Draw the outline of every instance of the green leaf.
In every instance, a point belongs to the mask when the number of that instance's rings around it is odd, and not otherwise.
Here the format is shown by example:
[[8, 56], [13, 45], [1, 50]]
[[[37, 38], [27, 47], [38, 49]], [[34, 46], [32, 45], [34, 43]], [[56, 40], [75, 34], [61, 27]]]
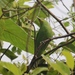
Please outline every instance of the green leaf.
[[[75, 42], [73, 43], [71, 43], [63, 47], [65, 49], [70, 51], [75, 52]], [[67, 42], [62, 42], [58, 45], [62, 44], [65, 44]]]
[[56, 70], [63, 75], [70, 75], [70, 71], [67, 65], [66, 66], [63, 62], [57, 61], [56, 62], [56, 63], [49, 60], [51, 59], [47, 57], [43, 55], [44, 56], [42, 56], [45, 61], [50, 65], [51, 65], [51, 67], [55, 70]]
[[51, 69], [47, 72], [47, 75], [58, 75], [58, 71], [53, 70], [53, 68], [49, 68]]
[[18, 57], [12, 52], [12, 51], [5, 49], [0, 49], [0, 52], [4, 53], [6, 50], [8, 51], [5, 53], [6, 56], [12, 60]]
[[15, 75], [13, 73], [9, 71], [5, 68], [2, 66], [0, 66], [0, 74], [5, 75]]
[[13, 64], [6, 62], [4, 62], [0, 61], [0, 67], [1, 65], [4, 69], [5, 68], [11, 72], [15, 75], [22, 75], [20, 70]]
[[2, 9], [0, 7], [0, 17], [2, 14]]
[[46, 56], [42, 55], [43, 59], [49, 64], [51, 63], [50, 58], [49, 58]]
[[17, 50], [17, 54], [19, 54], [20, 55], [22, 51], [18, 48]]
[[27, 69], [26, 64], [22, 63], [21, 68], [21, 73], [23, 74]]
[[53, 4], [51, 3], [53, 2], [47, 1], [43, 1], [42, 3], [48, 8], [54, 8]]
[[72, 43], [66, 46], [67, 50], [69, 50], [73, 52], [75, 52], [75, 45]]
[[11, 50], [13, 51], [14, 54], [16, 51], [16, 47], [14, 45]]
[[[67, 65], [60, 61], [56, 61], [56, 63], [58, 65], [58, 67], [60, 67], [60, 69], [59, 70], [62, 75], [70, 75], [70, 70]], [[61, 69], [61, 70], [60, 70]]]
[[[17, 47], [22, 50], [26, 50], [27, 38], [28, 34], [20, 27], [14, 23], [11, 19], [6, 19], [8, 20], [0, 20], [0, 40], [6, 41], [9, 42]], [[28, 44], [28, 52], [33, 53], [34, 53], [34, 46], [32, 38], [30, 37]]]
[[64, 24], [65, 26], [69, 26], [69, 22], [65, 22]]
[[8, 75], [4, 72], [6, 72], [5, 69], [6, 68], [3, 68], [0, 64], [0, 74], [1, 74], [5, 75], [3, 74]]
[[29, 1], [31, 0], [18, 0], [18, 4], [20, 5], [24, 5], [24, 3]]
[[[37, 16], [44, 19], [47, 17], [49, 17], [49, 13], [43, 8], [39, 6], [35, 8], [30, 11], [29, 14], [28, 18], [35, 20], [36, 20], [35, 22], [37, 23], [37, 22], [36, 17], [37, 19]], [[53, 4], [51, 2], [47, 1], [43, 1], [43, 4], [46, 5], [47, 8], [53, 8]], [[34, 3], [34, 5], [35, 5], [35, 4]]]
[[13, 0], [0, 0], [0, 7], [3, 8], [7, 8], [5, 7], [9, 8], [11, 6], [11, 2], [15, 1]]
[[37, 16], [44, 19], [47, 17], [49, 17], [49, 16], [48, 12], [44, 9], [42, 7], [42, 9], [39, 7], [37, 7], [35, 8], [31, 10], [29, 10], [31, 11], [27, 13], [29, 14], [28, 17], [29, 19], [33, 19], [33, 22], [34, 20], [37, 25], [37, 18], [36, 20]]
[[48, 68], [44, 67], [37, 67], [39, 68], [35, 68], [32, 73], [32, 74], [29, 75], [36, 75], [43, 71], [48, 71]]
[[66, 51], [68, 50], [63, 50], [62, 52], [63, 54], [66, 58], [66, 62], [69, 67], [73, 70], [74, 66], [74, 59], [71, 53], [72, 52]]
[[62, 20], [68, 20], [70, 18], [66, 17]]

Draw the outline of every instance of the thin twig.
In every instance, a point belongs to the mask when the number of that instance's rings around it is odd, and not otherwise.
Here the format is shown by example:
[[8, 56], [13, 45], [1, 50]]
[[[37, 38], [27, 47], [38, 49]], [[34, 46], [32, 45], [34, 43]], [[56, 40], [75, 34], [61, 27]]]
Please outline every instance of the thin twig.
[[69, 11], [69, 10], [65, 4], [64, 4], [62, 0], [60, 0], [64, 7]]
[[[19, 9], [19, 10], [15, 9], [12, 10], [11, 8], [10, 10], [4, 10], [2, 17], [1, 17], [2, 19], [8, 19], [8, 18], [13, 18], [13, 17], [16, 17], [17, 15], [21, 15], [34, 8], [36, 8], [38, 6], [38, 3], [35, 6], [28, 8], [27, 9], [25, 8], [26, 10], [20, 13], [14, 15], [9, 17], [4, 17], [4, 18], [2, 18], [4, 16], [5, 12], [9, 12], [9, 11], [19, 11], [23, 9]], [[23, 8], [24, 9], [24, 8]]]
[[2, 19], [6, 19], [16, 17], [17, 15], [21, 15], [25, 13], [29, 10], [31, 10], [29, 9], [27, 10], [26, 10], [20, 13], [18, 13], [12, 16], [2, 18]]
[[47, 39], [42, 41], [41, 43], [44, 42], [42, 43], [46, 43], [55, 39], [63, 38], [68, 37], [74, 35], [75, 35], [75, 32], [71, 33], [70, 33], [66, 35], [55, 37]]
[[71, 33], [66, 35], [55, 37], [51, 38], [41, 41], [40, 45], [39, 45], [35, 54], [35, 57], [37, 55], [39, 50], [42, 46], [55, 39], [64, 38], [75, 34], [75, 32], [73, 33]]
[[33, 7], [28, 8], [30, 7], [26, 8], [27, 7], [21, 8], [19, 6], [19, 9], [14, 8], [12, 9], [8, 9], [8, 10], [4, 8], [1, 10], [6, 13], [7, 12], [11, 11], [15, 12], [18, 11], [25, 10], [33, 8]]

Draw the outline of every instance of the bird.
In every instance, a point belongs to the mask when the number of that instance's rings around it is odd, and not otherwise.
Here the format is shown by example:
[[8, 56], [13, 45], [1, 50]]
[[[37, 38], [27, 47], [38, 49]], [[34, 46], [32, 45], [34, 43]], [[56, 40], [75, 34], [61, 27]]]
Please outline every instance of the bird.
[[[45, 50], [47, 47], [49, 43], [49, 42], [46, 42], [46, 43], [44, 41], [46, 40], [53, 37], [54, 34], [54, 32], [52, 31], [52, 29], [49, 23], [46, 20], [40, 18], [38, 18], [38, 20], [40, 25], [40, 29], [38, 30], [38, 33], [36, 34], [36, 37], [35, 37], [35, 51], [34, 51], [34, 55], [29, 65], [29, 64], [26, 72], [29, 72], [30, 69], [34, 67], [37, 67], [39, 65], [40, 62], [43, 62], [42, 58], [41, 60], [36, 61], [37, 58], [42, 55]], [[43, 43], [42, 43], [43, 42]]]
[[50, 42], [46, 42], [46, 44], [44, 41], [53, 37], [54, 33], [52, 30], [52, 28], [49, 23], [45, 20], [40, 18], [38, 18], [38, 19], [40, 23], [40, 28], [36, 36], [35, 43], [35, 51], [34, 55], [37, 57], [41, 55], [45, 50], [47, 47], [49, 43]]

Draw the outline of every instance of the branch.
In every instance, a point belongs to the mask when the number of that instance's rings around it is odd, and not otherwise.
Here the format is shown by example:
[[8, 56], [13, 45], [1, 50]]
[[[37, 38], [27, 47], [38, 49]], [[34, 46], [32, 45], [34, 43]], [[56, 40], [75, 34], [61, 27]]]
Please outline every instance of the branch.
[[69, 11], [69, 10], [65, 4], [64, 4], [62, 0], [60, 0], [64, 7]]
[[46, 43], [51, 41], [55, 39], [63, 38], [75, 35], [75, 32], [71, 33], [70, 33], [66, 35], [55, 37], [47, 39], [41, 42], [42, 43]]
[[40, 42], [40, 44], [37, 49], [37, 51], [35, 55], [37, 55], [38, 52], [42, 46], [47, 44], [49, 42], [55, 39], [63, 38], [74, 35], [75, 33], [75, 32], [73, 33], [72, 33], [65, 35], [52, 38], [47, 39]]
[[[48, 54], [50, 55], [55, 52], [56, 50], [64, 46], [68, 45], [68, 44], [73, 43], [75, 41], [75, 39], [72, 40], [68, 42], [66, 42], [65, 44], [62, 44], [54, 48], [54, 49], [48, 51], [47, 53], [44, 54], [44, 55], [48, 55]], [[42, 56], [37, 57], [35, 60], [33, 56], [33, 59], [32, 59], [33, 61], [29, 65], [26, 72], [25, 73], [28, 73], [33, 66], [36, 63], [36, 61], [38, 61], [39, 60], [42, 59]], [[34, 59], [34, 60], [33, 59]]]
[[[21, 15], [25, 13], [29, 10], [31, 9], [28, 9], [20, 13], [16, 14], [12, 16], [1, 18], [3, 19], [7, 19], [15, 17], [18, 15]], [[3, 14], [3, 16], [4, 16], [4, 15]]]
[[[26, 13], [28, 11], [32, 9], [37, 7], [39, 4], [38, 3], [32, 7], [28, 8], [30, 7], [26, 8], [22, 8], [16, 9], [5, 10], [5, 9], [2, 10], [3, 14], [3, 15], [0, 16], [0, 20], [1, 18], [4, 19], [6, 19], [16, 17], [17, 15], [21, 15]], [[27, 9], [26, 10], [20, 13], [16, 14], [12, 16], [2, 18], [4, 16], [4, 14], [10, 11], [14, 11], [12, 12], [17, 11], [25, 10], [23, 9]]]
[[[57, 37], [47, 39], [41, 42], [38, 48], [39, 49], [43, 44], [47, 44], [46, 43], [51, 41], [55, 39], [63, 38], [74, 35], [75, 33], [75, 32], [73, 33], [72, 33], [65, 35]], [[43, 54], [46, 55], [50, 54], [50, 55], [58, 49], [71, 43], [75, 41], [75, 39], [71, 40], [68, 41], [70, 42], [67, 42], [64, 44], [58, 46], [51, 50], [50, 49], [47, 53]], [[29, 64], [28, 68], [26, 72], [30, 72], [29, 71], [36, 62], [37, 61], [41, 59], [43, 57], [40, 56], [35, 59], [36, 56], [35, 55], [31, 61], [30, 66]]]
[[[51, 16], [57, 20], [57, 21], [62, 27], [66, 32], [68, 35], [69, 33], [61, 21], [61, 20], [56, 17], [51, 11], [46, 8], [46, 6], [45, 6], [38, 0], [36, 1], [48, 12]], [[75, 38], [74, 36], [70, 36], [73, 38]]]

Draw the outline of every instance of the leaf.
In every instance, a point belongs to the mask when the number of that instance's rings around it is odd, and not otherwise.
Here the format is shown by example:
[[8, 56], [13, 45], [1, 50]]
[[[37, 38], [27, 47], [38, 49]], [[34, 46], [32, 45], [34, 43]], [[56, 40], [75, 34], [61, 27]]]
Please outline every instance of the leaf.
[[[65, 49], [70, 51], [75, 52], [75, 43], [71, 43], [63, 47]], [[62, 42], [58, 45], [62, 44], [65, 44], [67, 42]]]
[[[70, 70], [67, 65], [60, 61], [56, 61], [56, 64], [61, 68], [62, 71], [59, 70], [62, 75], [70, 75]], [[63, 71], [63, 72], [62, 72]], [[64, 73], [64, 74], [63, 73]]]
[[31, 0], [18, 0], [18, 4], [22, 6], [23, 4], [24, 6], [24, 3], [29, 1]]
[[[37, 7], [32, 10], [31, 11], [29, 14], [29, 18], [35, 20], [36, 20], [35, 22], [38, 23], [36, 21], [37, 21], [36, 19], [37, 17], [37, 16], [44, 19], [47, 17], [49, 17], [49, 13], [43, 8], [39, 6]], [[45, 4], [47, 8], [53, 8], [53, 4], [51, 2], [47, 1], [43, 1], [43, 4]], [[35, 4], [34, 3], [34, 5], [35, 5]]]
[[23, 74], [27, 69], [26, 64], [22, 63], [21, 68], [21, 73]]
[[42, 54], [43, 59], [50, 65], [51, 65], [51, 67], [55, 70], [56, 70], [63, 75], [70, 75], [70, 71], [67, 65], [66, 66], [63, 62], [57, 61], [56, 62], [56, 63], [49, 60], [51, 59], [47, 57], [43, 55]]
[[64, 24], [65, 26], [69, 26], [69, 22], [65, 22]]
[[5, 49], [0, 49], [0, 52], [4, 53], [6, 50], [8, 51], [5, 53], [6, 56], [12, 60], [18, 57], [12, 52], [12, 51]]
[[45, 67], [37, 67], [39, 68], [35, 68], [32, 73], [32, 74], [29, 75], [37, 75], [41, 72], [43, 71], [47, 71], [49, 69]]
[[1, 67], [4, 68], [0, 70], [0, 74], [5, 75], [15, 75], [13, 73], [9, 71], [5, 68], [1, 66], [0, 65], [0, 69]]
[[8, 9], [11, 5], [11, 2], [15, 1], [13, 0], [0, 0], [0, 6], [1, 8], [5, 8], [8, 7]]
[[0, 68], [0, 74], [4, 73], [3, 72], [3, 68], [4, 69], [1, 65]]
[[63, 50], [62, 53], [66, 58], [66, 62], [69, 67], [73, 70], [74, 66], [74, 59], [71, 53], [72, 52], [66, 51], [68, 50]]
[[20, 70], [13, 64], [6, 62], [4, 62], [0, 61], [0, 67], [1, 65], [4, 69], [5, 68], [11, 72], [15, 75], [22, 75]]
[[[28, 34], [20, 27], [14, 23], [11, 19], [6, 19], [8, 20], [0, 20], [0, 40], [6, 41], [9, 42], [17, 47], [22, 50], [26, 50], [27, 38]], [[28, 44], [28, 52], [33, 53], [35, 52], [33, 52], [34, 50], [34, 46], [32, 38], [30, 37]]]
[[0, 17], [2, 14], [2, 9], [0, 7]]
[[16, 51], [16, 47], [14, 45], [11, 50], [13, 51], [14, 54]]
[[70, 18], [66, 17], [62, 20], [68, 20]]
[[53, 4], [51, 3], [53, 2], [47, 1], [43, 1], [42, 3], [48, 8], [54, 8]]
[[[49, 17], [49, 14], [46, 10], [39, 6], [40, 7], [37, 7], [31, 10], [31, 12], [29, 12], [29, 17], [28, 15], [29, 18], [34, 20], [37, 25], [39, 24], [37, 22], [39, 21], [35, 18], [37, 18], [37, 16], [44, 19], [47, 17]], [[51, 2], [47, 1], [43, 1], [43, 4], [48, 8], [53, 8], [53, 4]]]
[[58, 75], [58, 72], [54, 70], [52, 69], [54, 68], [50, 68], [50, 71], [47, 72], [47, 75]]
[[44, 19], [47, 17], [49, 17], [48, 12], [44, 9], [42, 7], [42, 9], [39, 7], [37, 7], [33, 9], [27, 14], [29, 14], [28, 17], [29, 19], [33, 19], [34, 22], [35, 20], [35, 22], [38, 26], [37, 21], [39, 21], [35, 18], [37, 18], [37, 16]]

